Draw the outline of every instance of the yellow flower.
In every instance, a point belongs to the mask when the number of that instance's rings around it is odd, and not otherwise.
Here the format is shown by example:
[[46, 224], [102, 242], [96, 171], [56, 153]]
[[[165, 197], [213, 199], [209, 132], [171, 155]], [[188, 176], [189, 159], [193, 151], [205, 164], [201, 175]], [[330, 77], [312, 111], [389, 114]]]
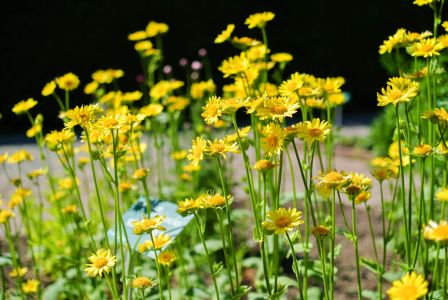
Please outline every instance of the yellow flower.
[[131, 33], [128, 36], [128, 40], [131, 41], [137, 41], [146, 39], [148, 37], [146, 33], [146, 31], [139, 31]]
[[134, 221], [132, 222], [134, 234], [139, 235], [146, 233], [147, 234], [151, 232], [156, 229], [159, 230], [165, 230], [165, 229], [161, 224], [166, 220], [166, 216], [162, 215], [158, 215], [152, 218], [143, 218], [142, 220]]
[[124, 193], [129, 191], [133, 189], [134, 185], [133, 187], [132, 183], [125, 181], [121, 181], [119, 185], [119, 191]]
[[[202, 201], [202, 202], [206, 208], [215, 208], [224, 206], [226, 203], [226, 199], [221, 194], [217, 193], [213, 194], [208, 194], [201, 196], [196, 199], [198, 201]], [[230, 195], [227, 195], [227, 202], [230, 202], [232, 198]]]
[[35, 179], [38, 177], [47, 173], [47, 169], [40, 168], [38, 169], [33, 170], [28, 173], [27, 172], [27, 176], [30, 180]]
[[13, 112], [18, 115], [23, 114], [27, 112], [32, 108], [37, 105], [38, 102], [32, 98], [29, 98], [29, 99], [21, 101], [14, 105], [13, 109], [12, 107], [12, 112]]
[[231, 57], [226, 60], [223, 61], [221, 65], [218, 69], [223, 73], [225, 78], [231, 76], [235, 76], [240, 75], [244, 73], [248, 70], [250, 66], [250, 62], [246, 55], [243, 52], [239, 55]]
[[437, 223], [433, 221], [429, 221], [429, 223], [424, 229], [424, 238], [428, 240], [430, 240], [444, 244], [448, 244], [448, 222], [443, 220], [441, 220], [438, 225]]
[[0, 224], [3, 224], [8, 222], [10, 218], [14, 217], [15, 215], [11, 210], [7, 209], [0, 209]]
[[443, 188], [437, 192], [435, 196], [438, 201], [447, 202], [448, 202], [448, 188], [444, 187], [446, 188]]
[[251, 47], [245, 52], [247, 57], [250, 61], [255, 61], [264, 59], [269, 52], [269, 49], [264, 44], [260, 44], [262, 45], [259, 45]]
[[80, 127], [85, 128], [89, 125], [94, 123], [97, 119], [100, 113], [102, 113], [102, 109], [99, 105], [95, 104], [90, 104], [88, 105], [83, 105], [80, 107], [78, 106], [66, 112], [65, 117], [69, 120], [65, 123], [65, 127], [69, 128], [73, 128], [77, 125], [82, 126]]
[[22, 277], [28, 272], [28, 269], [25, 267], [20, 267], [12, 269], [9, 273], [9, 275], [11, 278]]
[[68, 205], [64, 207], [61, 210], [62, 213], [67, 214], [73, 214], [77, 213], [77, 209], [76, 205]]
[[232, 43], [240, 47], [250, 47], [254, 46], [262, 44], [261, 43], [261, 42], [252, 38], [248, 37], [233, 37], [232, 39]]
[[330, 233], [330, 229], [327, 227], [323, 225], [317, 225], [317, 226], [312, 228], [311, 231], [311, 232], [316, 238], [317, 239], [323, 239], [327, 237]]
[[210, 79], [207, 81], [205, 81], [192, 83], [190, 93], [192, 98], [195, 99], [202, 99], [205, 95], [205, 93], [212, 93], [215, 91], [216, 87], [212, 80]]
[[139, 168], [134, 172], [132, 177], [137, 180], [144, 180], [147, 176], [149, 172], [149, 170], [144, 168]]
[[182, 215], [193, 214], [196, 210], [204, 208], [203, 201], [202, 203], [202, 198], [197, 198], [199, 199], [186, 199], [177, 203], [178, 207], [177, 211]]
[[267, 22], [272, 20], [275, 16], [275, 14], [271, 12], [264, 12], [262, 13], [258, 13], [250, 15], [245, 21], [245, 24], [249, 26], [247, 27], [250, 29], [257, 27], [259, 28], [263, 28], [265, 27]]
[[[364, 175], [362, 174], [352, 172], [352, 173], [348, 174], [347, 179], [347, 186], [345, 186], [344, 191], [347, 194], [353, 197], [358, 195], [362, 192], [369, 191], [372, 187], [372, 180]], [[364, 196], [368, 196], [365, 193]]]
[[278, 63], [285, 63], [291, 61], [292, 61], [293, 57], [291, 54], [287, 53], [275, 53], [271, 55], [271, 60]]
[[377, 93], [378, 106], [385, 106], [389, 104], [393, 104], [395, 106], [400, 103], [407, 102], [408, 102], [417, 95], [417, 91], [413, 89], [408, 89], [404, 90], [396, 89], [388, 85], [386, 89], [382, 88], [381, 93]]
[[431, 4], [434, 1], [432, 0], [416, 0], [412, 3], [417, 5], [419, 6], [422, 6]]
[[187, 159], [192, 162], [193, 165], [197, 166], [199, 162], [199, 161], [203, 160], [203, 156], [206, 146], [206, 141], [201, 137], [197, 137], [196, 139], [192, 141], [192, 147], [189, 151], [188, 156], [187, 154]]
[[89, 83], [84, 87], [84, 93], [88, 95], [94, 94], [97, 90], [99, 86], [98, 82], [94, 81], [93, 81]]
[[134, 288], [142, 289], [151, 288], [158, 284], [158, 282], [157, 280], [153, 280], [149, 278], [141, 276], [134, 278], [131, 282], [131, 286]]
[[278, 164], [265, 159], [262, 159], [258, 161], [253, 165], [253, 169], [254, 169], [260, 172], [265, 172], [268, 170], [275, 168]]
[[68, 73], [55, 79], [56, 82], [59, 88], [64, 90], [67, 91], [71, 91], [77, 88], [78, 87], [80, 82], [78, 76], [72, 73]]
[[153, 48], [153, 45], [151, 41], [147, 40], [137, 42], [134, 46], [134, 49], [139, 52], [143, 52]]
[[159, 115], [163, 110], [163, 105], [156, 103], [152, 103], [148, 105], [141, 108], [139, 112], [144, 115], [148, 117], [153, 117]]
[[102, 249], [98, 249], [96, 253], [97, 254], [93, 254], [88, 258], [90, 262], [84, 270], [88, 275], [90, 277], [102, 276], [104, 272], [105, 273], [109, 273], [112, 267], [114, 267], [117, 261], [117, 258], [111, 254], [110, 250]]
[[283, 234], [287, 232], [287, 231], [291, 231], [298, 228], [300, 224], [303, 224], [302, 216], [302, 212], [297, 210], [294, 208], [287, 208], [289, 209], [281, 208], [267, 213], [266, 220], [262, 222], [262, 227], [270, 233], [277, 234]]
[[170, 236], [162, 233], [154, 237], [154, 245], [150, 240], [147, 244], [147, 248], [149, 249], [153, 249], [157, 250], [161, 249], [167, 245], [172, 241]]
[[250, 126], [247, 126], [237, 130], [239, 131], [232, 134], [226, 135], [223, 139], [227, 142], [229, 143], [234, 142], [238, 142], [238, 135], [240, 139], [244, 139], [248, 134], [249, 133], [251, 128]]
[[18, 164], [23, 162], [24, 161], [32, 161], [33, 159], [33, 157], [31, 153], [24, 149], [22, 149], [17, 151], [10, 156], [8, 158], [8, 163], [11, 164]]
[[362, 190], [354, 199], [354, 200], [356, 204], [360, 204], [368, 201], [371, 197], [371, 192], [363, 191]]
[[42, 131], [42, 125], [38, 124], [36, 124], [34, 125], [26, 131], [26, 136], [30, 138], [34, 137], [39, 133]]
[[102, 69], [95, 71], [92, 75], [92, 79], [96, 82], [100, 84], [107, 84], [111, 83], [114, 79], [116, 79], [120, 78], [124, 76], [124, 71], [120, 69], [113, 69], [101, 70]]
[[292, 117], [296, 113], [298, 108], [299, 108], [299, 104], [291, 98], [285, 97], [272, 97], [263, 101], [261, 105], [256, 108], [256, 115], [262, 120], [270, 119], [274, 121], [278, 119], [282, 123], [285, 117]]
[[412, 56], [419, 57], [423, 57], [425, 58], [440, 55], [439, 51], [443, 49], [443, 45], [440, 43], [434, 38], [428, 38], [417, 42], [411, 45], [408, 50], [411, 55]]
[[98, 120], [96, 124], [98, 129], [103, 130], [107, 130], [120, 129], [124, 127], [127, 123], [127, 115], [122, 113], [115, 113], [111, 112], [103, 116]]
[[174, 160], [182, 160], [186, 158], [188, 153], [186, 150], [181, 150], [179, 151], [175, 151], [171, 153], [171, 158]]
[[163, 34], [169, 31], [169, 27], [167, 24], [163, 23], [159, 23], [154, 21], [150, 21], [147, 26], [146, 29], [147, 36], [150, 38], [155, 36]]
[[294, 130], [298, 137], [302, 139], [308, 143], [312, 143], [316, 141], [324, 141], [326, 137], [331, 131], [331, 125], [326, 121], [321, 121], [318, 117], [310, 121], [301, 122], [293, 126], [294, 127], [293, 132]]
[[23, 283], [22, 286], [22, 291], [26, 294], [30, 294], [37, 293], [39, 288], [40, 283], [38, 280], [34, 279], [30, 279]]
[[185, 109], [190, 103], [190, 101], [188, 98], [177, 96], [171, 96], [166, 100], [166, 104], [168, 107], [168, 111], [170, 112], [181, 111]]
[[223, 31], [215, 38], [214, 43], [222, 43], [229, 39], [235, 27], [235, 25], [233, 24], [228, 24], [225, 30]]
[[433, 149], [430, 145], [426, 144], [420, 144], [415, 147], [413, 151], [413, 154], [417, 156], [428, 156], [432, 154]]
[[0, 164], [3, 164], [7, 161], [9, 156], [7, 152], [4, 153], [0, 155]]
[[164, 251], [159, 254], [158, 256], [158, 260], [159, 264], [166, 266], [170, 266], [176, 260], [176, 256], [174, 252], [167, 250], [169, 251]]
[[392, 287], [386, 292], [391, 300], [416, 300], [426, 295], [428, 291], [428, 282], [424, 279], [423, 275], [418, 274], [414, 272], [410, 273], [407, 273], [401, 280], [397, 280], [392, 283]]
[[261, 137], [262, 148], [268, 156], [273, 156], [274, 154], [278, 154], [282, 151], [284, 142], [286, 135], [285, 131], [279, 124], [271, 123], [263, 127], [262, 132], [262, 139]]
[[42, 96], [47, 96], [52, 95], [56, 87], [56, 85], [55, 81], [51, 80], [53, 81], [48, 82], [44, 87], [41, 92]]
[[324, 185], [325, 187], [333, 189], [334, 188], [338, 188], [346, 183], [347, 183], [348, 177], [336, 171], [330, 171], [325, 174], [321, 174], [321, 175], [315, 177], [318, 181], [319, 186], [320, 185]]
[[150, 91], [150, 95], [152, 99], [158, 100], [166, 96], [171, 92], [183, 86], [185, 82], [174, 80], [176, 81], [161, 81], [152, 86]]
[[221, 155], [225, 160], [226, 158], [226, 153], [230, 152], [233, 153], [238, 153], [238, 147], [236, 142], [230, 143], [223, 139], [218, 140], [218, 139], [213, 140], [215, 141], [207, 141], [205, 152], [206, 153], [211, 156], [217, 156]]
[[303, 86], [304, 82], [300, 74], [296, 72], [297, 73], [292, 74], [289, 80], [283, 81], [279, 88], [280, 95], [285, 96], [290, 96], [297, 91]]
[[394, 165], [392, 160], [390, 158], [386, 157], [378, 157], [373, 159], [370, 163], [371, 167], [372, 167], [371, 174], [380, 182], [388, 179], [392, 177], [396, 177], [398, 174], [398, 170], [397, 166]]
[[53, 131], [46, 135], [45, 137], [45, 141], [48, 148], [53, 151], [55, 150], [59, 150], [62, 144], [68, 143], [72, 143], [75, 139], [75, 136], [72, 130], [62, 129], [64, 130], [58, 131]]

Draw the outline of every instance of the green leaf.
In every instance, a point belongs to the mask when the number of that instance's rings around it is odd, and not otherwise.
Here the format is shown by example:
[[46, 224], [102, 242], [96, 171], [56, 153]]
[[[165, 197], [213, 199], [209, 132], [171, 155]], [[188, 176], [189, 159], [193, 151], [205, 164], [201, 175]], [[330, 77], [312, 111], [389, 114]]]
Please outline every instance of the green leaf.
[[363, 290], [362, 292], [362, 296], [365, 298], [373, 300], [378, 300], [379, 296], [378, 298], [378, 292], [374, 291], [367, 290]]
[[[209, 253], [212, 253], [222, 249], [222, 245], [221, 240], [215, 239], [209, 239], [205, 241], [205, 243], [206, 245]], [[204, 249], [202, 243], [199, 243], [195, 245], [193, 249], [197, 254], [204, 255], [206, 254]]]
[[345, 237], [351, 241], [353, 243], [355, 243], [357, 239], [357, 237], [351, 233], [347, 232], [345, 232], [343, 233]]
[[372, 260], [365, 258], [361, 258], [361, 265], [363, 266], [373, 273], [379, 275], [381, 272], [382, 266], [378, 265], [377, 263]]
[[309, 287], [307, 291], [307, 296], [309, 300], [319, 300], [321, 299], [321, 295], [322, 293], [320, 288], [316, 287]]
[[221, 262], [215, 262], [213, 265], [213, 274], [211, 275], [216, 275], [220, 272], [223, 267], [223, 263]]
[[66, 285], [66, 280], [63, 278], [59, 278], [52, 284], [46, 287], [42, 295], [42, 299], [51, 300], [56, 300], [60, 299], [59, 295], [63, 292]]
[[7, 256], [0, 256], [0, 266], [10, 266], [12, 265], [12, 261], [11, 257]]

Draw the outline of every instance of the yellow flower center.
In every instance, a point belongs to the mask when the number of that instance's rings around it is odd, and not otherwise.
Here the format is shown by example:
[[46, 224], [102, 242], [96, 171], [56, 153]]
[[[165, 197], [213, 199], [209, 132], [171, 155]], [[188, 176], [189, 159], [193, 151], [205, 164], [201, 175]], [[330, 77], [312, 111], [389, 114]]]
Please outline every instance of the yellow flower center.
[[430, 44], [423, 44], [421, 48], [421, 51], [427, 53], [431, 52], [432, 50], [433, 52], [434, 46]]
[[102, 257], [98, 257], [93, 264], [94, 264], [95, 267], [99, 269], [104, 267], [108, 264], [108, 260], [106, 258]]
[[400, 298], [403, 299], [416, 299], [416, 296], [419, 292], [418, 288], [413, 284], [411, 283], [407, 283], [409, 284], [404, 284], [400, 290]]
[[340, 173], [336, 172], [333, 171], [325, 175], [324, 180], [327, 182], [332, 183], [336, 183], [342, 181], [343, 181], [343, 177]]
[[308, 131], [309, 136], [314, 137], [318, 137], [322, 135], [323, 131], [319, 128], [309, 128]]
[[226, 147], [222, 144], [212, 144], [211, 147], [211, 152], [215, 153], [219, 153], [224, 152], [225, 148]]
[[290, 221], [288, 217], [287, 216], [283, 216], [279, 218], [278, 218], [275, 223], [276, 223], [277, 227], [282, 228], [287, 227], [290, 223]]
[[276, 147], [278, 143], [278, 138], [275, 136], [269, 136], [267, 139], [267, 144], [272, 147]]
[[402, 92], [398, 90], [394, 90], [389, 94], [389, 98], [393, 101], [398, 99], [402, 96]]
[[286, 107], [283, 105], [275, 105], [273, 106], [272, 106], [270, 110], [271, 110], [272, 113], [279, 115], [281, 115], [288, 111], [287, 107]]

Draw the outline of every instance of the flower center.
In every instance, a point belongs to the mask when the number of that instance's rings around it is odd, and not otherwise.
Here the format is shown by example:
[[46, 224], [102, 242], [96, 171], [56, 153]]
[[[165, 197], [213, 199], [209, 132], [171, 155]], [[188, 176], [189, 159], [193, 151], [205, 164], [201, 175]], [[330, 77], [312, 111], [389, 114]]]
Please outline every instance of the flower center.
[[290, 223], [290, 221], [288, 217], [284, 216], [280, 217], [280, 218], [275, 221], [277, 222], [275, 222], [278, 227], [282, 228], [287, 227]]
[[333, 172], [335, 171], [331, 172], [326, 175], [325, 174], [324, 180], [331, 183], [338, 182], [339, 182], [343, 180], [343, 176], [337, 172]]
[[431, 52], [434, 48], [434, 46], [429, 44], [423, 44], [421, 48], [422, 51], [427, 53]]
[[267, 144], [272, 147], [276, 147], [278, 143], [278, 138], [275, 136], [269, 136], [267, 139]]
[[283, 113], [287, 112], [287, 108], [283, 105], [275, 105], [271, 107], [271, 112], [275, 114], [280, 115], [285, 114]]
[[102, 257], [99, 257], [95, 260], [94, 265], [97, 269], [102, 268], [106, 266], [108, 262], [106, 258]]
[[310, 128], [309, 127], [308, 132], [311, 137], [318, 137], [324, 132], [319, 128]]
[[398, 90], [395, 90], [391, 92], [389, 96], [389, 97], [391, 100], [395, 100], [399, 99], [402, 95], [402, 92]]

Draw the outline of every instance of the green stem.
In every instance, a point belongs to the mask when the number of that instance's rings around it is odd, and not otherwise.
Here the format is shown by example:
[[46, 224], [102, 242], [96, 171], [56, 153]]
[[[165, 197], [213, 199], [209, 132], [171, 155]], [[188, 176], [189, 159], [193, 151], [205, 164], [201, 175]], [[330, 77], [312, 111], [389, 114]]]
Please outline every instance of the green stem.
[[162, 291], [162, 279], [161, 268], [158, 260], [158, 256], [156, 246], [153, 235], [152, 230], [150, 233], [150, 236], [152, 244], [153, 251], [155, 256], [155, 260], [157, 272], [159, 280], [159, 296], [160, 300], [164, 299]]
[[357, 226], [356, 211], [355, 207], [355, 203], [354, 199], [351, 199], [352, 205], [352, 232], [354, 240], [355, 254], [356, 266], [357, 278], [358, 298], [360, 300], [362, 300], [362, 293], [361, 278], [360, 267], [359, 256], [358, 245]]
[[296, 279], [298, 284], [299, 290], [300, 299], [304, 299], [303, 291], [305, 291], [306, 294], [308, 290], [304, 290], [302, 286], [302, 282], [300, 279], [300, 273], [296, 255], [293, 244], [288, 232], [285, 232], [289, 245], [291, 249], [293, 260], [295, 271]]

